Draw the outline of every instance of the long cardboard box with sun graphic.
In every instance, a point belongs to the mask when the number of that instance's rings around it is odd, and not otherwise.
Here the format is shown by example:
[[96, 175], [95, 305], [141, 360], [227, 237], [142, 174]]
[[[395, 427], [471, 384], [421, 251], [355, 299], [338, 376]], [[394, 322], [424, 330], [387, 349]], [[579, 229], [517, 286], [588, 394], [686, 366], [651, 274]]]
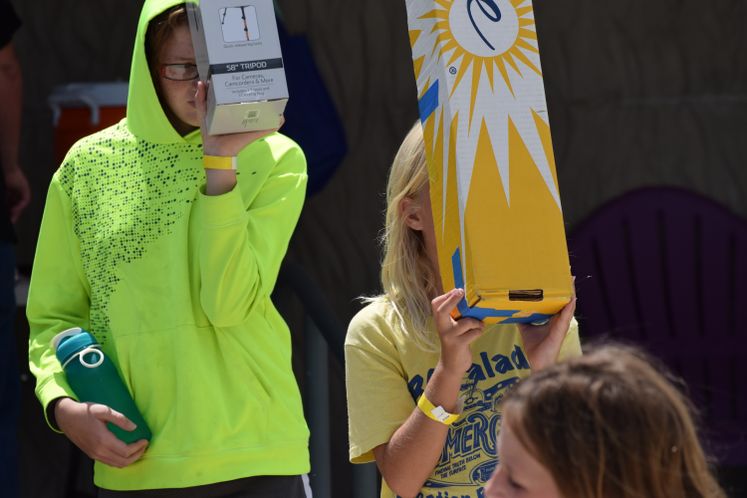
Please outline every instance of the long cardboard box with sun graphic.
[[431, 202], [438, 244], [439, 262], [444, 289], [463, 286], [466, 296], [457, 308], [461, 315], [479, 318], [491, 323], [540, 322], [561, 309], [572, 297], [573, 290], [532, 4], [530, 0], [407, 0], [408, 24], [428, 160]]

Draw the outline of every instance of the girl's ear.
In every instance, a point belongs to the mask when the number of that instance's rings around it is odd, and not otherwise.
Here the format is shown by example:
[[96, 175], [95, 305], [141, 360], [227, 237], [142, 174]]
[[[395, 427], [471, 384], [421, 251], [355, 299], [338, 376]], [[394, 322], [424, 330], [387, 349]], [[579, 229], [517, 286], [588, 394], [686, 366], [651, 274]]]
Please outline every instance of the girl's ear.
[[424, 227], [424, 223], [422, 207], [420, 203], [417, 200], [410, 197], [404, 197], [399, 204], [400, 215], [406, 225], [410, 228], [417, 231], [423, 231]]

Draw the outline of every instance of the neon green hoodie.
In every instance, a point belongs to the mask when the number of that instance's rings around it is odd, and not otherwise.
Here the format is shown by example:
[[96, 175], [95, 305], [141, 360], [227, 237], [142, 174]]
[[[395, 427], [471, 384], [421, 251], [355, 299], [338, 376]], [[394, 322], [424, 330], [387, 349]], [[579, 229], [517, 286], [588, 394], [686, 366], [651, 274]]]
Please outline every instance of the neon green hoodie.
[[54, 398], [75, 397], [49, 344], [54, 335], [76, 325], [91, 331], [117, 366], [154, 436], [142, 459], [123, 470], [95, 463], [95, 483], [105, 489], [124, 490], [197, 486], [257, 475], [292, 475], [309, 472], [308, 435], [292, 367], [289, 330], [269, 298], [303, 203], [306, 182], [305, 159], [298, 145], [278, 133], [247, 146], [239, 155], [238, 184], [230, 193], [211, 197], [202, 194], [205, 179], [199, 130], [182, 138], [171, 126], [158, 101], [146, 61], [144, 42], [148, 21], [180, 0], [147, 0], [143, 8], [135, 45], [126, 120], [80, 141], [73, 147], [51, 181], [36, 253], [27, 312], [31, 328], [29, 351], [31, 370], [37, 378], [36, 394], [45, 408]]

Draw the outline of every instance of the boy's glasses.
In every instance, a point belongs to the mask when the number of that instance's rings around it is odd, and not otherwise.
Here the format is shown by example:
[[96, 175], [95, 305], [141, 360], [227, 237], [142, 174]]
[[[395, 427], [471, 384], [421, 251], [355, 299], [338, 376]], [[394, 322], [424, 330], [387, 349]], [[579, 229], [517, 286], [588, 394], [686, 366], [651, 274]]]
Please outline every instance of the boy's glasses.
[[187, 81], [197, 79], [199, 75], [196, 64], [162, 64], [160, 70], [161, 75], [163, 78], [175, 81]]

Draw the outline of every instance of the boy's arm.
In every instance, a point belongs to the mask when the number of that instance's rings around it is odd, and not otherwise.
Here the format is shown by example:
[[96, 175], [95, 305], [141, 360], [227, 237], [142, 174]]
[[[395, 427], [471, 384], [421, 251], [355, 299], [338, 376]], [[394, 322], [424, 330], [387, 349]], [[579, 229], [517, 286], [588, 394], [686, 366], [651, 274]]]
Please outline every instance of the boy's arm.
[[76, 398], [52, 349], [51, 340], [56, 334], [72, 327], [89, 328], [89, 288], [82, 268], [77, 240], [73, 231], [71, 216], [70, 199], [61, 187], [55, 175], [49, 188], [36, 251], [27, 307], [27, 315], [30, 327], [29, 350], [29, 362], [31, 371], [37, 379], [36, 393], [44, 408], [47, 421], [54, 430], [59, 431], [49, 418], [51, 401], [65, 397]]
[[[211, 323], [216, 327], [229, 327], [244, 323], [261, 296], [269, 296], [274, 286], [280, 266], [299, 217], [305, 196], [306, 176], [306, 160], [300, 148], [289, 140], [276, 136], [267, 139], [270, 143], [253, 145], [254, 151], [265, 151], [260, 153], [247, 153], [246, 157], [240, 156], [240, 177], [237, 186], [225, 194], [214, 196], [199, 194], [193, 213], [195, 226], [191, 238], [200, 277], [200, 304]], [[271, 161], [275, 163], [265, 178], [253, 174], [254, 161]], [[263, 182], [258, 191], [250, 200], [243, 194], [242, 183], [258, 181]], [[252, 191], [251, 185], [247, 183], [246, 191]]]

